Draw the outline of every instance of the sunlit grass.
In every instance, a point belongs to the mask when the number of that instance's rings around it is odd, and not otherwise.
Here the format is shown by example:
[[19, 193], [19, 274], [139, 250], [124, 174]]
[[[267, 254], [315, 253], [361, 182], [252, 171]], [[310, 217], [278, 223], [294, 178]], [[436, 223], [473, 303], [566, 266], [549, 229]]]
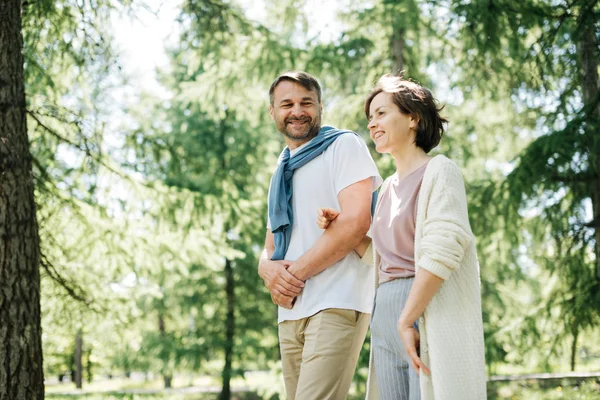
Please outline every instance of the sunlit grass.
[[566, 380], [556, 380], [549, 382], [534, 381], [494, 382], [488, 383], [488, 400], [500, 399], [521, 400], [552, 400], [557, 399], [580, 400], [595, 400], [600, 398], [600, 382], [596, 379], [589, 379], [579, 383]]
[[[173, 400], [217, 400], [220, 389], [217, 377], [198, 377], [193, 379], [193, 386], [189, 386], [189, 378], [179, 377], [174, 380], [174, 389], [166, 390], [160, 388], [161, 381], [137, 382], [126, 379], [114, 379], [109, 381], [95, 382], [85, 385], [84, 391], [76, 391], [72, 384], [64, 384], [48, 387], [46, 393], [46, 399], [63, 400], [158, 400], [166, 399]], [[488, 382], [488, 400], [553, 400], [557, 399], [580, 400], [596, 400], [600, 398], [600, 380], [596, 378], [591, 378], [581, 381], [568, 379], [545, 381], [530, 380], [526, 381], [500, 382]], [[280, 398], [276, 392], [283, 389], [274, 374], [262, 373], [253, 373], [245, 380], [235, 379], [232, 386], [234, 390], [233, 400], [276, 400]], [[351, 400], [363, 400], [365, 395], [353, 395], [347, 397]]]
[[[150, 400], [159, 399], [188, 400], [209, 400], [216, 399], [221, 390], [220, 376], [200, 376], [178, 375], [173, 378], [172, 389], [164, 389], [162, 379], [156, 378], [146, 380], [141, 377], [134, 379], [129, 379], [122, 377], [110, 379], [95, 380], [91, 382], [84, 382], [82, 390], [76, 389], [74, 384], [70, 382], [58, 384], [51, 384], [46, 386], [46, 399], [85, 399], [96, 400], [129, 399], [133, 400], [138, 399]], [[234, 399], [247, 400], [269, 399], [283, 391], [283, 383], [277, 373], [261, 371], [246, 372], [245, 378], [239, 377], [233, 378], [231, 382]]]
[[[114, 378], [110, 379], [95, 380], [91, 382], [84, 382], [82, 390], [90, 393], [129, 390], [163, 390], [163, 381], [160, 379], [152, 379], [148, 380], [138, 379]], [[173, 388], [179, 388], [193, 386], [215, 387], [219, 387], [220, 381], [217, 377], [205, 376], [196, 376], [192, 379], [178, 376], [173, 379]], [[72, 392], [77, 391], [74, 383], [62, 383], [64, 384], [46, 385], [46, 393], [50, 394], [58, 392]]]

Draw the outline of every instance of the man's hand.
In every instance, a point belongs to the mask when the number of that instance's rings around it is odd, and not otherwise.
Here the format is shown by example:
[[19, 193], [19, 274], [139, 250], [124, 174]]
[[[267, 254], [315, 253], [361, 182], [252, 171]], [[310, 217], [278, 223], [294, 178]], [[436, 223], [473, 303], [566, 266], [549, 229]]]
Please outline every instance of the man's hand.
[[292, 309], [294, 303], [295, 297], [286, 296], [278, 293], [274, 294], [271, 291], [271, 298], [273, 303], [283, 308], [290, 309]]
[[285, 308], [292, 308], [294, 298], [300, 294], [305, 285], [304, 282], [298, 279], [288, 271], [288, 267], [291, 265], [291, 261], [283, 260], [274, 261], [270, 260], [264, 260], [259, 266], [259, 274], [263, 280], [266, 286], [270, 291], [273, 302]]
[[296, 278], [288, 269], [292, 262], [285, 260], [280, 260], [274, 261], [270, 259], [274, 251], [274, 238], [272, 233], [268, 230], [266, 234], [265, 243], [265, 249], [261, 255], [258, 270], [259, 276], [263, 279], [265, 286], [269, 289], [272, 301], [276, 304], [284, 308], [291, 309], [293, 306], [294, 300], [302, 291], [305, 285], [303, 281]]

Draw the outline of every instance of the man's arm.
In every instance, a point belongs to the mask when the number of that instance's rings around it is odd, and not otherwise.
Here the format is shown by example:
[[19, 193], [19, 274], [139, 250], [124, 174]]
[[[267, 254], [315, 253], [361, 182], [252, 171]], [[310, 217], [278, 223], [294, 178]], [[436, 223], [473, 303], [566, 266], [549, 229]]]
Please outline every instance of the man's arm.
[[362, 259], [364, 256], [371, 243], [371, 239], [369, 236], [365, 236], [361, 241], [358, 246], [354, 248], [355, 251], [359, 256]]
[[271, 257], [275, 249], [274, 242], [274, 235], [268, 230], [266, 235], [265, 246], [260, 258], [258, 270], [259, 275], [263, 280], [266, 286], [270, 291], [273, 302], [284, 308], [292, 308], [293, 299], [300, 294], [304, 286], [303, 282], [292, 275], [288, 270], [291, 262], [284, 260], [272, 261]]
[[[332, 221], [338, 217], [339, 213], [338, 211], [331, 208], [321, 208], [318, 213], [317, 224], [319, 228], [324, 230], [328, 228]], [[365, 236], [359, 244], [354, 250], [359, 256], [359, 257], [363, 258], [371, 242], [371, 238], [369, 236]]]
[[287, 271], [297, 278], [303, 281], [319, 273], [339, 261], [360, 244], [368, 231], [371, 222], [372, 178], [368, 177], [345, 188], [337, 195], [341, 210], [339, 215], [329, 226], [315, 244], [298, 259], [290, 265]]

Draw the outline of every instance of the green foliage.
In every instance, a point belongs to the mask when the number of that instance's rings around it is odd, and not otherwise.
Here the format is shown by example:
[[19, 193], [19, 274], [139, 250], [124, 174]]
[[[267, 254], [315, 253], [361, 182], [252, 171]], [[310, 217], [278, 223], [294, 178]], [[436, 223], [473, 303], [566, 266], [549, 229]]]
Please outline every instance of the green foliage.
[[[599, 11], [596, 2], [479, 2], [469, 3], [454, 1], [447, 3], [452, 12], [447, 32], [459, 40], [465, 51], [458, 64], [463, 77], [457, 86], [466, 91], [484, 90], [491, 101], [510, 96], [514, 110], [527, 118], [514, 118], [512, 131], [532, 141], [525, 147], [516, 145], [515, 157], [506, 168], [510, 173], [493, 177], [494, 181], [481, 185], [477, 199], [484, 208], [476, 210], [476, 221], [487, 221], [478, 237], [485, 241], [479, 245], [489, 246], [503, 262], [498, 265], [508, 269], [493, 282], [498, 285], [506, 278], [522, 282], [530, 291], [516, 302], [525, 307], [521, 315], [512, 316], [515, 333], [509, 342], [497, 348], [496, 354], [503, 357], [512, 351], [507, 359], [516, 362], [525, 362], [524, 357], [515, 354], [533, 347], [543, 354], [538, 365], [548, 369], [551, 357], [562, 351], [561, 341], [571, 336], [575, 343], [581, 330], [592, 328], [600, 322], [598, 289], [600, 278], [597, 274], [594, 233], [591, 211], [594, 201], [594, 184], [599, 179], [596, 164], [599, 148], [596, 110], [598, 88], [590, 87], [590, 78], [585, 76], [581, 49], [584, 30], [593, 25], [597, 42], [598, 27], [590, 21]], [[484, 280], [484, 298], [496, 289]], [[588, 90], [597, 91], [594, 98], [584, 97]], [[487, 333], [497, 337], [502, 330], [490, 331], [488, 327]], [[600, 64], [597, 53], [588, 62]], [[501, 302], [514, 307], [503, 295]], [[485, 236], [495, 238], [497, 245], [491, 243]]]
[[[543, 1], [383, 1], [347, 3], [337, 17], [343, 29], [330, 41], [316, 34], [300, 0], [281, 0], [270, 4], [263, 21], [250, 21], [236, 2], [186, 0], [181, 5], [179, 42], [169, 50], [171, 66], [158, 73], [167, 95], [160, 98], [144, 93], [123, 113], [115, 108], [111, 90], [125, 83], [112, 48], [109, 28], [111, 11], [128, 10], [134, 17], [144, 4], [103, 0], [88, 2], [46, 0], [23, 3], [23, 25], [30, 136], [43, 255], [43, 309], [45, 368], [50, 375], [66, 373], [72, 368], [75, 332], [82, 329], [86, 356], [97, 373], [155, 372], [167, 375], [182, 371], [214, 373], [220, 366], [227, 343], [226, 261], [233, 269], [235, 331], [233, 375], [244, 375], [245, 370], [270, 368], [277, 360], [276, 311], [255, 270], [264, 238], [267, 188], [282, 141], [268, 117], [268, 86], [276, 74], [287, 69], [303, 69], [318, 76], [324, 88], [324, 122], [355, 130], [368, 138], [362, 102], [378, 76], [402, 68], [407, 76], [431, 88], [444, 104], [451, 123], [438, 151], [460, 164], [467, 184], [471, 224], [477, 239], [481, 268], [486, 357], [490, 373], [510, 364], [531, 370], [556, 368], [575, 340], [588, 337], [600, 320], [600, 295], [592, 218], [593, 188], [598, 179], [598, 95], [587, 99], [582, 74], [581, 42], [590, 25], [598, 41], [599, 5], [594, 1], [557, 2]], [[394, 173], [393, 161], [371, 150], [384, 177]], [[356, 381], [363, 390], [369, 344], [365, 344]]]
[[[266, 368], [277, 352], [275, 309], [261, 283], [256, 271], [259, 251], [262, 247], [266, 214], [266, 191], [275, 159], [276, 145], [265, 132], [265, 119], [259, 107], [267, 108], [266, 103], [244, 101], [233, 93], [255, 100], [253, 90], [258, 78], [248, 82], [241, 73], [257, 44], [249, 42], [246, 48], [238, 44], [240, 36], [264, 37], [265, 42], [271, 40], [263, 28], [250, 23], [232, 6], [211, 3], [206, 10], [201, 2], [186, 2], [180, 18], [183, 26], [180, 47], [172, 50], [171, 73], [163, 76], [163, 84], [172, 92], [169, 102], [154, 102], [150, 99], [140, 108], [132, 107], [129, 114], [135, 116], [137, 127], [127, 139], [128, 147], [135, 150], [135, 164], [129, 166], [150, 182], [160, 182], [174, 195], [159, 202], [158, 222], [189, 235], [207, 236], [210, 246], [204, 254], [192, 248], [188, 263], [173, 254], [173, 262], [184, 262], [178, 271], [168, 271], [165, 265], [154, 265], [146, 276], [149, 282], [160, 288], [159, 292], [141, 296], [140, 308], [148, 315], [160, 314], [165, 322], [165, 333], [160, 333], [150, 324], [143, 332], [143, 344], [148, 360], [159, 360], [163, 370], [206, 370], [203, 364], [221, 358], [228, 345], [226, 333], [227, 309], [225, 262], [233, 269], [235, 337], [232, 344], [234, 357], [233, 374], [242, 374], [249, 368]], [[232, 55], [242, 61], [234, 64], [228, 61]], [[144, 118], [152, 108], [153, 120]], [[208, 19], [204, 12], [214, 16]]]

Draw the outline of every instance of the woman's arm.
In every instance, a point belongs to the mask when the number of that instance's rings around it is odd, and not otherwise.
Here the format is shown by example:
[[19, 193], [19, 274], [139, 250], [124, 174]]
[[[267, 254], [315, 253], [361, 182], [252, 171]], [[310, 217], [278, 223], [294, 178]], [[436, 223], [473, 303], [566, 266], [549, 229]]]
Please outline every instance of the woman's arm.
[[[419, 248], [415, 248], [415, 259], [417, 272], [404, 308], [398, 321], [398, 332], [413, 365], [417, 372], [422, 369], [426, 374], [430, 373], [428, 368], [423, 363], [417, 351], [419, 344], [419, 334], [414, 326], [415, 321], [421, 316], [446, 279], [461, 266], [465, 251], [472, 242], [473, 238], [469, 224], [466, 195], [464, 184], [460, 171], [454, 163], [448, 162], [439, 167], [433, 179], [430, 191], [423, 194], [428, 196], [426, 216], [423, 222], [423, 232], [419, 242]], [[450, 304], [447, 306], [452, 307], [457, 305]]]
[[424, 269], [421, 269], [417, 272], [406, 302], [398, 321], [397, 329], [409, 357], [417, 374], [422, 368], [425, 373], [429, 375], [430, 371], [420, 358], [417, 349], [419, 345], [419, 334], [414, 327], [417, 320], [424, 312], [427, 306], [439, 289], [444, 281], [443, 279]]

